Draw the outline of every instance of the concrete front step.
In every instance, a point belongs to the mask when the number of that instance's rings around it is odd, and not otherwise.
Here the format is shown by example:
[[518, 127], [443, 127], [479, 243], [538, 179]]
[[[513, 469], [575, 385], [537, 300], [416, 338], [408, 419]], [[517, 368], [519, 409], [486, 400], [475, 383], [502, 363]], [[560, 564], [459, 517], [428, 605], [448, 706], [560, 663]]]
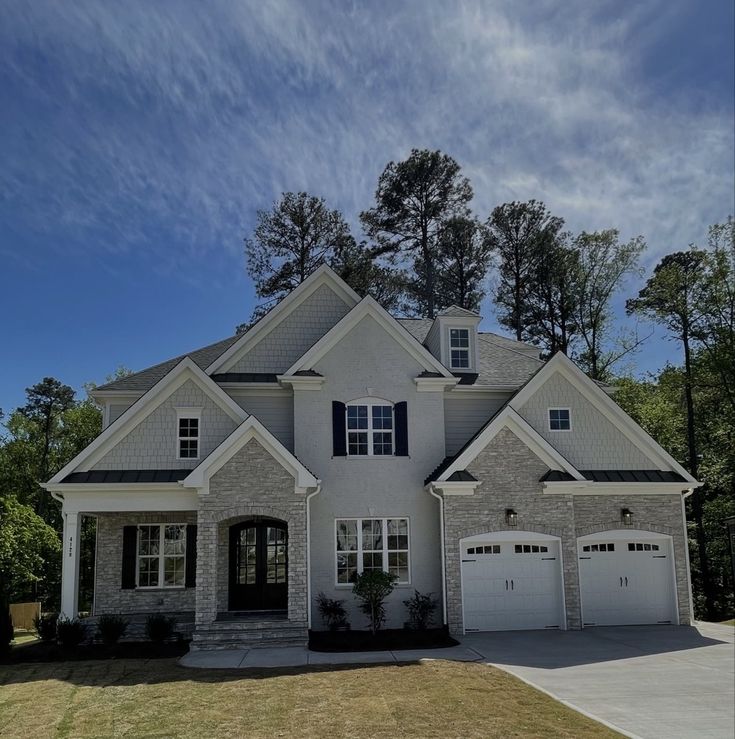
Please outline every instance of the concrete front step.
[[287, 646], [292, 647], [305, 647], [308, 642], [308, 633], [306, 624], [283, 621], [257, 622], [249, 621], [231, 621], [227, 622], [214, 622], [209, 624], [197, 626], [192, 639], [191, 650], [215, 650], [239, 648]]

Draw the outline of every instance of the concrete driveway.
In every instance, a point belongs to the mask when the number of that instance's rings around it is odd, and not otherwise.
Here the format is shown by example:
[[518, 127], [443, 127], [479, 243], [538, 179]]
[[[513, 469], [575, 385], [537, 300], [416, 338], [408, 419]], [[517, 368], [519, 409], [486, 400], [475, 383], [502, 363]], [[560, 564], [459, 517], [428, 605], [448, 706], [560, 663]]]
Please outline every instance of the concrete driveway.
[[463, 639], [463, 645], [478, 651], [486, 661], [519, 677], [575, 708], [629, 735], [649, 739], [662, 737], [733, 738], [735, 734], [735, 644], [735, 628], [699, 622], [695, 627], [654, 626], [590, 628], [575, 632], [541, 631], [470, 634]]

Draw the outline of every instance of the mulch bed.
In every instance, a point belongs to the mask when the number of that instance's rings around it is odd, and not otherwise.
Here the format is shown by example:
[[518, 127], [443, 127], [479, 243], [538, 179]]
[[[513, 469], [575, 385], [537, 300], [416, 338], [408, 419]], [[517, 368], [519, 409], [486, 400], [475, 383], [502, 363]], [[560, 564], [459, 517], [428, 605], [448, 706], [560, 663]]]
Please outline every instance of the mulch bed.
[[458, 642], [450, 637], [446, 628], [437, 628], [420, 631], [404, 629], [394, 629], [380, 630], [374, 635], [369, 631], [356, 630], [340, 631], [309, 631], [309, 648], [314, 651], [323, 652], [349, 652], [424, 649], [442, 648], [456, 646]]
[[150, 642], [123, 642], [113, 646], [106, 646], [102, 644], [85, 644], [72, 648], [66, 648], [56, 644], [37, 641], [12, 646], [9, 655], [0, 656], [0, 664], [9, 664], [55, 662], [91, 660], [168, 658], [181, 657], [189, 651], [189, 641], [182, 641], [160, 644], [154, 644]]

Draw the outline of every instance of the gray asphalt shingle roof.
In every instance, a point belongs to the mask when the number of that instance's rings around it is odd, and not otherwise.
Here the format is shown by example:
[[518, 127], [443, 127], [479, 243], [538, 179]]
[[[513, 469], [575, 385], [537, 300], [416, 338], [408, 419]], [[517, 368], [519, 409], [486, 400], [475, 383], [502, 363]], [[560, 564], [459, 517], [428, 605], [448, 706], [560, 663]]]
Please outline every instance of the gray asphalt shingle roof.
[[[536, 348], [490, 332], [480, 332], [478, 344], [479, 359], [478, 364], [478, 376], [474, 384], [481, 385], [519, 385], [526, 382], [538, 369], [544, 363], [530, 354], [539, 350]], [[134, 390], [143, 392], [149, 390], [187, 355], [203, 370], [219, 357], [240, 337], [235, 335], [220, 341], [137, 372], [127, 377], [99, 386], [97, 390]], [[433, 322], [431, 319], [399, 319], [398, 320], [418, 342], [423, 343]], [[251, 381], [263, 380], [251, 378]]]

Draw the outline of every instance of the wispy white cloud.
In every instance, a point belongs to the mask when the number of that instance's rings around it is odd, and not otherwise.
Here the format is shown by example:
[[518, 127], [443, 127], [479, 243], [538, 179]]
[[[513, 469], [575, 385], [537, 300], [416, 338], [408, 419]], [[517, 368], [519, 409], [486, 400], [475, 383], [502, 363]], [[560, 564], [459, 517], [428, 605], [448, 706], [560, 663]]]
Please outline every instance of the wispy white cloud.
[[676, 4], [653, 2], [622, 8], [584, 2], [516, 4], [474, 2], [356, 3], [280, 3], [22, 3], [6, 5], [0, 31], [1, 206], [20, 226], [38, 233], [39, 249], [52, 248], [59, 235], [98, 256], [134, 251], [160, 269], [186, 271], [194, 261], [208, 258], [239, 259], [242, 237], [252, 225], [256, 208], [265, 207], [284, 189], [305, 189], [329, 198], [357, 225], [357, 213], [369, 205], [378, 175], [387, 160], [404, 156], [412, 146], [442, 148], [460, 161], [475, 186], [478, 214], [507, 199], [542, 198], [575, 229], [618, 226], [626, 237], [643, 232], [652, 246], [650, 258], [702, 236], [707, 224], [724, 217], [732, 207], [732, 122], [729, 107], [714, 99], [694, 109], [675, 96], [661, 96], [639, 68], [646, 49], [640, 30], [654, 17], [667, 20]]

